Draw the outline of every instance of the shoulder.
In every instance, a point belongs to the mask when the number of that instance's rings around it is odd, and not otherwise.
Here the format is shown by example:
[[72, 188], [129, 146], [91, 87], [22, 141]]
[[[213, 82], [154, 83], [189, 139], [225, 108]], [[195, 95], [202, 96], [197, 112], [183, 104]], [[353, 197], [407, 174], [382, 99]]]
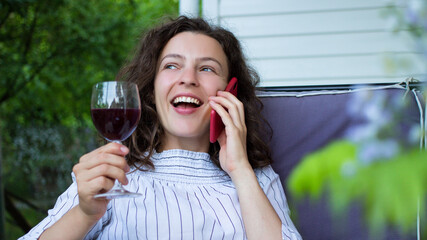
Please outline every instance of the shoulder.
[[275, 172], [271, 166], [272, 165], [270, 165], [263, 167], [254, 169], [254, 171], [259, 182], [262, 184], [274, 182], [278, 180], [280, 181], [280, 179], [279, 175]]
[[268, 165], [268, 166], [257, 168], [254, 169], [255, 173], [257, 176], [258, 177], [279, 177], [279, 176], [273, 169], [271, 165]]

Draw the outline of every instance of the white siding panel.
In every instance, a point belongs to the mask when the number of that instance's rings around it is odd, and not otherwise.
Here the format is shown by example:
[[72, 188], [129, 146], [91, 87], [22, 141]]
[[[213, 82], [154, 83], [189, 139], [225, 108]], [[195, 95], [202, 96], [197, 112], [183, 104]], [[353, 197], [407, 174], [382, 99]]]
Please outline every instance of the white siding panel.
[[219, 7], [220, 3], [219, 0], [203, 0], [202, 9], [202, 14], [203, 18], [217, 25], [219, 24], [220, 13], [219, 12]]
[[233, 16], [250, 15], [268, 14], [287, 13], [302, 12], [325, 11], [334, 11], [348, 9], [373, 8], [384, 7], [386, 1], [380, 0], [305, 0], [301, 1], [295, 0], [223, 0], [218, 2], [220, 3], [219, 9], [223, 17]]
[[357, 10], [338, 12], [322, 12], [298, 14], [282, 15], [252, 16], [229, 18], [221, 18], [221, 25], [229, 29], [241, 38], [258, 37], [304, 35], [357, 32], [383, 31], [390, 28], [390, 22], [384, 18], [380, 18], [380, 13], [378, 9], [364, 9], [362, 10]]
[[[384, 16], [390, 2], [403, 3], [402, 1], [366, 0], [307, 0], [301, 1], [287, 0], [203, 0], [203, 14], [233, 32], [241, 41], [246, 55], [250, 62], [261, 75], [261, 86], [281, 86], [314, 85], [326, 84], [330, 85], [360, 83], [379, 83], [400, 82], [409, 76], [418, 77], [427, 75], [427, 63], [417, 51], [412, 38], [403, 28], [399, 33], [390, 32], [394, 23], [391, 19]], [[404, 6], [398, 6], [403, 10]]]
[[251, 38], [242, 39], [242, 44], [249, 59], [258, 59], [263, 58], [267, 59], [274, 58], [283, 58], [296, 57], [296, 58], [317, 56], [338, 55], [370, 54], [374, 53], [397, 52], [413, 52], [416, 47], [412, 47], [413, 41], [407, 32], [394, 33], [390, 32], [369, 32], [367, 33], [333, 34], [334, 35], [317, 35], [303, 36], [281, 37]]
[[[383, 55], [374, 55], [356, 56], [334, 57], [304, 58], [290, 59], [252, 60], [251, 63], [259, 73], [263, 82], [262, 86], [269, 86], [273, 85], [279, 81], [284, 81], [288, 85], [307, 85], [305, 81], [310, 81], [310, 83], [315, 85], [320, 81], [329, 80], [329, 84], [333, 81], [340, 81], [339, 84], [346, 84], [351, 80], [358, 80], [353, 83], [367, 83], [363, 80], [378, 79], [388, 80], [392, 78], [402, 78], [402, 80], [407, 76], [419, 76], [427, 72], [427, 66], [419, 59], [419, 55], [413, 54], [397, 54], [391, 55], [385, 54]], [[401, 68], [396, 68], [397, 63], [401, 65]]]

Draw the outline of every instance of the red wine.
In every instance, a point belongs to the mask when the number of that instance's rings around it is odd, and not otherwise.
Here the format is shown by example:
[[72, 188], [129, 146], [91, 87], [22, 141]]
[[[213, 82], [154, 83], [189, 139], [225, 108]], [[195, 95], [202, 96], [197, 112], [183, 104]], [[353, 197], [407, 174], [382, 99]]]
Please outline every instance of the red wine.
[[113, 109], [91, 109], [91, 113], [94, 124], [98, 131], [108, 140], [113, 141], [117, 140], [122, 141], [128, 138], [132, 134], [135, 129], [140, 118], [140, 109], [136, 108], [126, 109]]

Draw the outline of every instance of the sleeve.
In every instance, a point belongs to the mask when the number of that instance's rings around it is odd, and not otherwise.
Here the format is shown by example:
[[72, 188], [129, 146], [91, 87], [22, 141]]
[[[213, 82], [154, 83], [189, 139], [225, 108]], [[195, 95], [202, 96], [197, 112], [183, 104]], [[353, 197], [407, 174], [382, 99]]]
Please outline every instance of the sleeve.
[[256, 170], [256, 174], [261, 187], [269, 200], [273, 207], [276, 211], [280, 218], [282, 223], [282, 239], [287, 240], [303, 240], [293, 223], [290, 217], [290, 211], [287, 202], [285, 194], [278, 174], [274, 172], [271, 166], [268, 166], [263, 168]]
[[48, 210], [48, 216], [45, 218], [28, 232], [28, 233], [20, 238], [18, 239], [21, 240], [38, 239], [43, 232], [44, 231], [51, 226], [63, 216], [67, 212], [71, 209], [78, 204], [79, 199], [78, 201], [77, 185], [74, 174], [72, 173], [73, 182], [70, 186], [64, 193], [60, 195], [56, 202], [56, 203], [52, 209]]

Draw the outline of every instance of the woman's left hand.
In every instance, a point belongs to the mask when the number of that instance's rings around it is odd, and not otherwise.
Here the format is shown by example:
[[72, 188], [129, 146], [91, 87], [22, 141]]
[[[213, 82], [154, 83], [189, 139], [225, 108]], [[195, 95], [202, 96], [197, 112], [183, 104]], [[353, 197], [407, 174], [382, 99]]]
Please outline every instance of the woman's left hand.
[[245, 121], [244, 108], [243, 103], [236, 98], [233, 94], [223, 91], [219, 91], [217, 96], [212, 96], [209, 98], [211, 107], [219, 114], [225, 126], [224, 131], [219, 135], [218, 140], [221, 148], [219, 155], [220, 162], [222, 169], [228, 173], [232, 178], [236, 171], [248, 168], [251, 168], [247, 155], [246, 141], [247, 131]]

